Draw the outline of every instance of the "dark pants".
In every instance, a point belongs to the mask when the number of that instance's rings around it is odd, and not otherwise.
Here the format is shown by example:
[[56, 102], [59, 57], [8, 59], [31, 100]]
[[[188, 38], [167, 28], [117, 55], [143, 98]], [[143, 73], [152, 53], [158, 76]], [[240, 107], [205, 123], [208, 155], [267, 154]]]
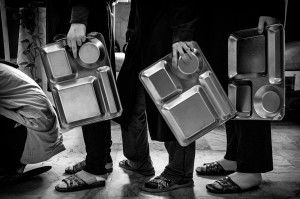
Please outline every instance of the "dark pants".
[[262, 173], [270, 171], [273, 169], [272, 151], [271, 136], [271, 127], [270, 122], [266, 121], [255, 121], [231, 120], [226, 123], [227, 147], [226, 153], [224, 158], [228, 160], [237, 161], [237, 172], [250, 173]]
[[24, 148], [26, 139], [27, 137], [27, 129], [24, 125], [20, 125], [16, 127], [16, 122], [1, 115], [0, 116], [1, 133], [0, 146], [0, 167], [2, 171], [0, 174], [0, 176], [2, 172], [5, 173], [15, 171], [20, 168], [23, 164], [20, 161]]
[[[135, 167], [143, 166], [143, 169], [146, 169], [152, 166], [150, 160], [149, 152], [148, 135], [147, 128], [145, 96], [145, 91], [141, 84], [138, 84], [135, 110], [133, 110], [133, 114], [127, 131], [126, 128], [122, 128], [123, 148], [124, 153], [125, 157], [129, 159]], [[164, 171], [162, 175], [167, 178], [178, 184], [182, 184], [187, 182], [192, 181], [193, 175], [195, 152], [195, 144], [194, 142], [189, 145], [185, 147], [180, 146], [177, 141], [169, 141], [165, 142], [165, 146], [169, 155], [169, 162]]]
[[106, 163], [108, 162], [112, 162], [112, 160], [110, 154], [110, 147], [112, 143], [111, 140], [111, 132], [110, 121], [102, 121], [104, 122], [100, 122], [82, 126], [83, 135], [86, 147], [86, 153], [87, 151], [86, 160], [86, 165], [84, 169], [87, 172], [91, 173], [95, 175], [102, 175], [107, 173], [105, 167]]
[[122, 139], [123, 143], [123, 151], [124, 155], [131, 163], [134, 168], [147, 170], [153, 168], [152, 164], [149, 151], [148, 134], [147, 121], [145, 109], [145, 103], [144, 90], [142, 86], [138, 83], [137, 93], [136, 97], [134, 110], [132, 110], [132, 116], [129, 124], [126, 128], [121, 124]]
[[161, 175], [171, 180], [177, 184], [182, 184], [187, 183], [194, 180], [193, 179], [194, 162], [195, 158], [195, 142], [192, 143], [185, 147], [180, 146], [178, 142], [176, 141], [167, 141], [169, 142], [165, 142], [165, 146], [169, 154], [169, 162], [164, 171]]

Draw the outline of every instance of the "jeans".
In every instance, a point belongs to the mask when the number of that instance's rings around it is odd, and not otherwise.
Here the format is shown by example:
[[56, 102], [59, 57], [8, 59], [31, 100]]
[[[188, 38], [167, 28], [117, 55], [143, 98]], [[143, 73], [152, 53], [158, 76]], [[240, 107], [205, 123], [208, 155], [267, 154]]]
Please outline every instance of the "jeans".
[[169, 162], [165, 169], [161, 175], [166, 178], [169, 179], [177, 184], [184, 184], [193, 181], [194, 159], [195, 161], [195, 142], [193, 142], [187, 146], [185, 147], [180, 146], [178, 142], [176, 141], [168, 141], [170, 142], [165, 142], [165, 146], [169, 154]]
[[110, 156], [110, 148], [112, 143], [111, 140], [111, 128], [110, 121], [101, 121], [103, 122], [93, 123], [88, 125], [82, 126], [83, 136], [86, 147], [86, 153], [87, 151], [86, 160], [86, 165], [84, 169], [87, 172], [91, 173], [95, 175], [102, 175], [107, 173], [106, 170], [105, 166], [107, 162], [112, 162], [112, 160]]
[[122, 137], [123, 145], [123, 151], [124, 155], [130, 162], [133, 167], [139, 169], [139, 168], [148, 169], [152, 168], [152, 164], [150, 156], [148, 138], [148, 131], [146, 118], [144, 92], [143, 88], [139, 83], [136, 99], [136, 103], [135, 108], [133, 111], [132, 117], [128, 126], [127, 127], [121, 126]]
[[4, 173], [15, 171], [20, 168], [23, 164], [20, 161], [24, 148], [27, 136], [27, 130], [25, 126], [21, 125], [16, 126], [16, 122], [1, 115], [0, 116], [0, 120], [1, 128], [6, 130], [8, 132], [3, 131], [1, 135], [0, 148], [0, 168], [4, 170]]
[[[138, 168], [146, 164], [146, 166], [152, 166], [149, 151], [148, 137], [147, 130], [146, 109], [144, 96], [145, 92], [141, 84], [139, 84], [137, 93], [135, 110], [130, 123], [127, 130], [122, 127], [123, 150], [126, 158], [131, 161], [132, 164]], [[169, 162], [164, 171], [161, 175], [167, 178], [178, 184], [186, 183], [193, 180], [193, 175], [194, 164], [195, 154], [195, 142], [185, 147], [180, 146], [177, 141], [170, 141], [164, 143], [167, 151], [169, 155]]]

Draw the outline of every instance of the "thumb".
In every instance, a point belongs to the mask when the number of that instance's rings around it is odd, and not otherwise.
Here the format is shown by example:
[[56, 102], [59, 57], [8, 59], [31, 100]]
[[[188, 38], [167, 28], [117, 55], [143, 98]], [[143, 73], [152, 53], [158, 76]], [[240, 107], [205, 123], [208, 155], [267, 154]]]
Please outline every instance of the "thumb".
[[258, 33], [261, 34], [263, 33], [265, 21], [263, 17], [261, 17], [259, 18], [258, 27]]

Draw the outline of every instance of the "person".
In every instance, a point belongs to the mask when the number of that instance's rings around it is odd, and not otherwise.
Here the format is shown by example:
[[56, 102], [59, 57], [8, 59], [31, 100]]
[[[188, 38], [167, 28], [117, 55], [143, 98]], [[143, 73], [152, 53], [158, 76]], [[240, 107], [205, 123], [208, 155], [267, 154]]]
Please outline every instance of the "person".
[[[227, 144], [226, 152], [224, 158], [210, 163], [205, 163], [201, 166], [196, 168], [197, 175], [229, 175], [206, 186], [207, 190], [214, 193], [232, 193], [244, 191], [258, 187], [262, 181], [262, 173], [273, 170], [271, 136], [271, 126], [269, 121], [249, 120], [231, 120], [225, 123], [226, 128]], [[215, 2], [203, 2], [202, 6], [206, 8], [199, 13], [198, 36], [198, 43], [224, 89], [227, 91], [228, 79], [228, 40], [230, 33], [239, 30], [248, 29], [257, 27], [259, 32], [262, 33], [266, 25], [270, 25], [282, 21], [284, 13], [284, 1], [280, 0], [272, 1], [249, 1], [241, 3], [239, 1], [231, 0], [233, 1], [219, 2], [216, 6]]]
[[0, 110], [1, 136], [0, 153], [1, 157], [0, 162], [0, 187], [8, 184], [12, 184], [25, 181], [34, 176], [51, 169], [51, 166], [40, 167], [26, 172], [24, 170], [27, 164], [33, 164], [45, 161], [64, 150], [63, 139], [59, 126], [56, 113], [50, 101], [38, 84], [28, 76], [16, 68], [19, 66], [9, 62], [1, 61], [0, 64]]
[[148, 135], [147, 133], [149, 128], [151, 139], [164, 142], [165, 147], [169, 155], [169, 163], [161, 174], [143, 185], [141, 189], [148, 192], [162, 192], [180, 188], [193, 186], [193, 173], [195, 153], [195, 142], [185, 147], [180, 146], [150, 97], [146, 92], [139, 80], [139, 72], [157, 61], [171, 52], [173, 53], [172, 64], [177, 64], [178, 57], [182, 56], [186, 53], [191, 52], [194, 28], [197, 20], [196, 1], [190, 0], [180, 1], [182, 0], [149, 1], [131, 0], [131, 11], [130, 15], [134, 14], [136, 17], [128, 17], [134, 19], [134, 25], [130, 25], [130, 29], [135, 29], [131, 32], [129, 42], [126, 49], [125, 59], [117, 79], [117, 85], [123, 109], [122, 117], [115, 119], [121, 126], [123, 146], [123, 152], [126, 159], [119, 162], [119, 166], [124, 169], [133, 171], [146, 176], [153, 176], [155, 173], [149, 151]]
[[[50, 22], [48, 26], [49, 32], [53, 35], [64, 33], [65, 27], [70, 27], [69, 28], [67, 36], [67, 42], [72, 51], [74, 58], [77, 57], [78, 48], [85, 42], [86, 34], [90, 32], [100, 32], [104, 37], [108, 53], [110, 57], [112, 69], [115, 74], [115, 65], [113, 49], [113, 41], [112, 37], [110, 12], [111, 1], [105, 0], [101, 1], [91, 0], [87, 1], [75, 0], [71, 0], [69, 5], [67, 1], [66, 6], [68, 8], [60, 8], [62, 11], [55, 10], [56, 6], [61, 7], [60, 5], [53, 5], [56, 3], [64, 3], [62, 2], [49, 1], [48, 7], [53, 9], [48, 13], [56, 18], [49, 18]], [[103, 187], [107, 178], [108, 173], [112, 172], [113, 166], [112, 159], [110, 155], [111, 135], [110, 121], [108, 120], [87, 125], [82, 126], [83, 135], [86, 148], [86, 159], [66, 168], [65, 173], [74, 174], [62, 180], [55, 188], [57, 191], [68, 192], [97, 187]], [[63, 18], [62, 21], [66, 22], [65, 17], [69, 19], [71, 25], [67, 26], [67, 24], [54, 24], [62, 13]], [[72, 7], [71, 12], [66, 9]], [[70, 16], [66, 16], [66, 14], [70, 14]]]

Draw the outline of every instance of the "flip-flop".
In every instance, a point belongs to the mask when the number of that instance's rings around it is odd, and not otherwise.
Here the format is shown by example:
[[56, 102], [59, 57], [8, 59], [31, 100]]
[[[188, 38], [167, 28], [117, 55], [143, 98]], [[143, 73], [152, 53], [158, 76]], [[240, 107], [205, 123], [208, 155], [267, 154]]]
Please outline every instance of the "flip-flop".
[[55, 189], [60, 192], [68, 192], [79, 191], [81, 190], [94, 188], [99, 187], [104, 187], [105, 185], [105, 180], [98, 181], [94, 183], [90, 184], [88, 184], [80, 178], [79, 177], [75, 175], [72, 175], [62, 180], [67, 185], [66, 189], [64, 186], [63, 188], [58, 185], [55, 186]]
[[28, 181], [29, 179], [33, 177], [41, 174], [48, 171], [53, 167], [51, 166], [42, 166], [22, 173], [16, 172], [0, 177], [0, 186], [15, 184]]

